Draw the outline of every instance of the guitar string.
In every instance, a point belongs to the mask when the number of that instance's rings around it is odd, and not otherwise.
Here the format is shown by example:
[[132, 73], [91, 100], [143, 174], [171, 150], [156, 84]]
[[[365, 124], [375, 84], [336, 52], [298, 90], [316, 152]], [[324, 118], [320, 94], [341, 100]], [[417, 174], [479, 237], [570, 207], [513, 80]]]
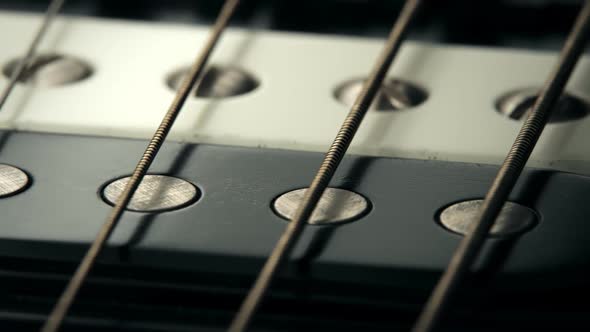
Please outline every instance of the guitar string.
[[206, 63], [240, 1], [236, 0], [226, 0], [212, 28], [204, 47], [191, 67], [189, 73], [184, 80], [173, 101], [133, 172], [127, 184], [100, 230], [59, 299], [40, 332], [56, 332], [62, 323], [78, 292], [88, 275], [107, 240], [119, 221], [133, 195], [136, 191], [166, 138], [184, 103], [191, 92], [193, 87], [203, 74]]
[[24, 71], [28, 68], [36, 53], [38, 47], [54, 19], [62, 8], [65, 0], [52, 0], [49, 5], [46, 11], [41, 25], [37, 31], [25, 55], [18, 63], [12, 73], [8, 84], [4, 89], [0, 97], [0, 111], [7, 100], [13, 90]]
[[433, 330], [445, 311], [449, 307], [451, 299], [456, 292], [460, 282], [468, 272], [478, 255], [493, 224], [519, 177], [542, 132], [552, 113], [557, 101], [562, 94], [568, 80], [584, 50], [586, 43], [590, 37], [590, 1], [587, 0], [578, 16], [572, 29], [565, 42], [556, 66], [544, 85], [514, 142], [505, 160], [499, 170], [485, 198], [475, 223], [470, 228], [468, 233], [461, 242], [453, 255], [447, 268], [432, 293], [412, 330], [414, 332], [427, 332]]
[[318, 171], [305, 194], [292, 220], [287, 226], [259, 273], [255, 282], [242, 303], [229, 328], [228, 332], [241, 332], [246, 330], [279, 269], [281, 264], [289, 255], [322, 195], [332, 178], [372, 102], [377, 93], [402, 42], [412, 20], [416, 15], [422, 0], [407, 0], [391, 31], [382, 51], [362, 89], [327, 153]]

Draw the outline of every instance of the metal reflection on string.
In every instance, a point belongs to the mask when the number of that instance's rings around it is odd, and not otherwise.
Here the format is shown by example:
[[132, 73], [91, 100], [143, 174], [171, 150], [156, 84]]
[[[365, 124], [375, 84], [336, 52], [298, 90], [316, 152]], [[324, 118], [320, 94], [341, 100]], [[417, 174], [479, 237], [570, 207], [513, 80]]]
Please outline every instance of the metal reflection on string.
[[15, 68], [12, 72], [8, 84], [2, 92], [0, 96], [0, 111], [6, 102], [9, 96], [13, 90], [23, 72], [27, 69], [30, 63], [33, 59], [37, 50], [38, 46], [45, 35], [50, 25], [63, 6], [65, 0], [52, 0], [44, 16], [43, 22], [30, 45], [24, 57], [20, 59], [20, 60]]
[[306, 223], [310, 218], [312, 214], [333, 176], [380, 87], [395, 56], [400, 47], [406, 32], [420, 5], [421, 0], [408, 0], [404, 6], [372, 71], [338, 133], [309, 188], [305, 191], [305, 195], [291, 222], [287, 226], [266, 262], [229, 328], [229, 332], [241, 332], [246, 329], [268, 289], [282, 262], [287, 258], [300, 235]]
[[153, 161], [165, 140], [183, 105], [195, 84], [202, 75], [206, 64], [211, 54], [239, 3], [239, 0], [226, 0], [217, 18], [210, 35], [203, 49], [190, 69], [173, 101], [149, 143], [125, 187], [99, 232], [52, 311], [41, 332], [56, 332], [61, 325], [78, 292], [88, 275], [106, 242], [118, 223], [122, 215]]
[[483, 202], [478, 216], [468, 232], [453, 255], [447, 268], [433, 291], [412, 331], [417, 332], [425, 332], [432, 331], [450, 302], [461, 281], [477, 257], [495, 221], [507, 200], [553, 111], [575, 66], [584, 50], [585, 45], [590, 37], [590, 1], [586, 1], [563, 47], [556, 67], [545, 83], [518, 135], [490, 188]]

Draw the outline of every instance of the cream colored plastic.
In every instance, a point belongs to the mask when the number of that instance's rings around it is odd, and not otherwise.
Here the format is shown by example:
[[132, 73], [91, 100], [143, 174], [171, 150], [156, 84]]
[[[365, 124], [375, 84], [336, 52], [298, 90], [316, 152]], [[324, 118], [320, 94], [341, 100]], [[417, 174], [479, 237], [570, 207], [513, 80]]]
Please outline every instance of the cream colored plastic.
[[[349, 109], [333, 98], [334, 88], [344, 81], [365, 76], [381, 48], [383, 40], [303, 34], [296, 34], [230, 29], [223, 37], [212, 58], [212, 63], [240, 66], [257, 77], [262, 84], [253, 93], [221, 100], [193, 99], [187, 102], [170, 136], [172, 140], [253, 147], [325, 152]], [[164, 83], [170, 73], [191, 63], [202, 45], [208, 30], [204, 27], [62, 17], [56, 22], [41, 47], [42, 51], [72, 55], [88, 61], [94, 68], [94, 75], [85, 81], [65, 86], [49, 88], [19, 86], [0, 116], [0, 127], [31, 131], [120, 137], [149, 138], [173, 99], [173, 93]], [[353, 154], [494, 164], [502, 162], [520, 126], [520, 122], [510, 120], [494, 111], [494, 103], [499, 96], [514, 89], [541, 85], [554, 65], [557, 54], [514, 50], [465, 47], [406, 42], [389, 75], [412, 81], [429, 91], [429, 100], [416, 108], [396, 112], [369, 112], [350, 149]], [[590, 117], [571, 122], [548, 125], [528, 165], [590, 174]], [[4, 11], [0, 16], [0, 65], [23, 53], [40, 21], [40, 16]], [[569, 91], [585, 99], [590, 100], [590, 61], [583, 58], [568, 86]], [[0, 78], [0, 89], [8, 82], [5, 78]]]

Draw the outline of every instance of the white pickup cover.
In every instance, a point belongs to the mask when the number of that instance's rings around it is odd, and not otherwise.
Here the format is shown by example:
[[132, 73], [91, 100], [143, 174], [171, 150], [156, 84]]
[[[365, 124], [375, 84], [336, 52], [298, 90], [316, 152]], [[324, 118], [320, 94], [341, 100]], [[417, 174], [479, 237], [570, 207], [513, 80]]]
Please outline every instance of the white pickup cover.
[[[181, 141], [308, 151], [326, 151], [349, 109], [333, 97], [334, 90], [343, 81], [366, 76], [381, 49], [384, 40], [229, 29], [213, 54], [212, 63], [238, 65], [252, 74], [262, 82], [256, 91], [245, 95], [218, 100], [192, 98], [188, 101], [172, 131], [170, 139]], [[91, 78], [74, 84], [48, 88], [19, 85], [0, 115], [0, 127], [31, 131], [121, 137], [149, 138], [173, 99], [173, 92], [166, 86], [166, 79], [172, 72], [190, 64], [200, 49], [208, 33], [208, 27], [132, 22], [61, 16], [55, 23], [41, 46], [41, 52], [72, 55], [90, 63], [95, 71]], [[497, 164], [502, 162], [521, 124], [497, 113], [494, 108], [497, 98], [511, 90], [542, 85], [555, 63], [558, 54], [507, 49], [479, 48], [406, 42], [389, 74], [414, 82], [428, 91], [429, 97], [425, 103], [412, 109], [394, 112], [369, 112], [349, 152], [366, 155]], [[590, 174], [590, 116], [573, 122], [549, 124], [528, 165]], [[3, 11], [0, 15], [0, 66], [23, 53], [41, 21], [41, 16]], [[590, 99], [590, 60], [583, 57], [568, 85], [568, 91], [586, 100]], [[3, 76], [0, 80], [0, 89], [8, 83]]]

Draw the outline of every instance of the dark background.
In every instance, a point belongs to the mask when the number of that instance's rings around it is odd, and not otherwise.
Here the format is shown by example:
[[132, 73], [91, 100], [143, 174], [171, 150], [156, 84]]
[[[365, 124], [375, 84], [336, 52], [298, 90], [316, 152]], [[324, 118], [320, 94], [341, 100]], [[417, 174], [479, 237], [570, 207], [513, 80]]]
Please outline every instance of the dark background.
[[[572, 0], [430, 0], [420, 15], [410, 38], [446, 43], [543, 49], [558, 49], [569, 29], [583, 1]], [[403, 2], [399, 0], [244, 0], [232, 24], [277, 30], [381, 37], [386, 35]], [[67, 14], [146, 21], [160, 21], [193, 24], [208, 24], [213, 21], [221, 4], [221, 0], [71, 0], [67, 2], [63, 11]], [[39, 12], [44, 12], [49, 0], [2, 0], [0, 4], [0, 9]]]

